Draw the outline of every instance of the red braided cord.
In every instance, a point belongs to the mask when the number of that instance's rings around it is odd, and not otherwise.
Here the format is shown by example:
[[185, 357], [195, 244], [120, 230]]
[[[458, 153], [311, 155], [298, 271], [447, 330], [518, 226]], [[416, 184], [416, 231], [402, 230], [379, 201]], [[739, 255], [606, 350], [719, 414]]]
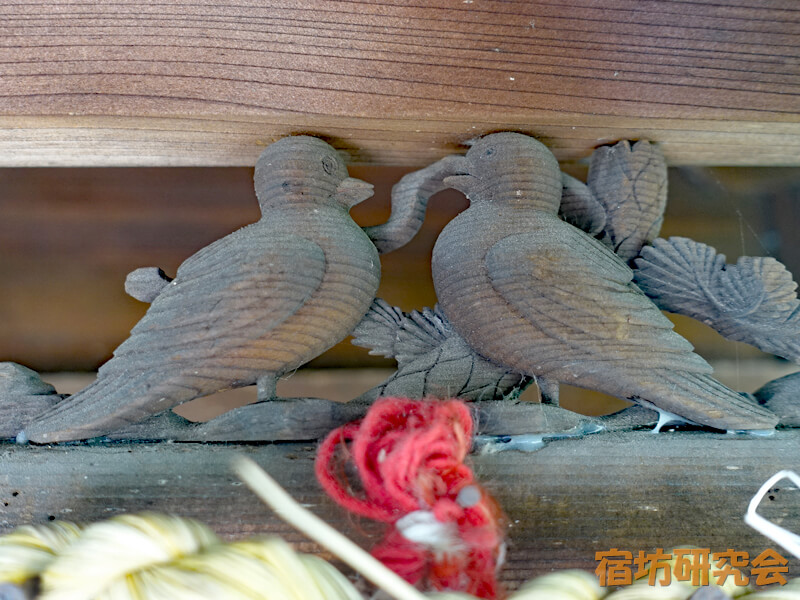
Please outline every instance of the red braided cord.
[[[336, 429], [321, 443], [316, 462], [317, 478], [328, 494], [348, 511], [392, 525], [384, 538], [371, 553], [411, 583], [426, 583], [434, 588], [462, 591], [484, 598], [497, 598], [496, 570], [502, 544], [501, 513], [496, 503], [475, 481], [471, 470], [464, 462], [471, 443], [473, 424], [469, 408], [462, 401], [420, 401], [397, 398], [387, 398], [375, 402], [363, 420]], [[411, 530], [398, 527], [398, 520], [413, 512], [418, 517], [422, 510], [425, 524]], [[342, 454], [355, 466], [359, 481], [352, 485], [346, 474]], [[472, 498], [467, 507], [458, 493], [470, 486], [476, 489], [467, 491]], [[422, 535], [424, 541], [412, 539], [415, 535]]]

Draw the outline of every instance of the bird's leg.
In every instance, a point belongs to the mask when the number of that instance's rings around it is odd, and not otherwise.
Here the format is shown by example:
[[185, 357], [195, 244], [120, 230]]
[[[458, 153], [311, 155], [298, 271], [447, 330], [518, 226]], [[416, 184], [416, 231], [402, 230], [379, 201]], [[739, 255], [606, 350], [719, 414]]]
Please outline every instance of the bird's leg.
[[555, 380], [547, 378], [540, 377], [535, 379], [540, 393], [540, 399], [541, 403], [555, 406], [559, 406], [559, 382]]
[[273, 373], [268, 373], [259, 377], [257, 381], [257, 395], [258, 401], [266, 401], [275, 399], [277, 396], [276, 390], [277, 382], [277, 376]]

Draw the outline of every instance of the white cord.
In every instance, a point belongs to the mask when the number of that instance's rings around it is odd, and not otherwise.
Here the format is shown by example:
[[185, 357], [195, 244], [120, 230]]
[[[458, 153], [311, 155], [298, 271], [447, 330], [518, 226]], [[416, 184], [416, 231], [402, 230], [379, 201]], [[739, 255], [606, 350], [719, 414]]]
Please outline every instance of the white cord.
[[328, 550], [396, 600], [426, 600], [424, 595], [353, 542], [315, 515], [302, 507], [273, 479], [253, 461], [245, 457], [237, 457], [234, 468], [241, 479], [271, 508], [286, 522]]

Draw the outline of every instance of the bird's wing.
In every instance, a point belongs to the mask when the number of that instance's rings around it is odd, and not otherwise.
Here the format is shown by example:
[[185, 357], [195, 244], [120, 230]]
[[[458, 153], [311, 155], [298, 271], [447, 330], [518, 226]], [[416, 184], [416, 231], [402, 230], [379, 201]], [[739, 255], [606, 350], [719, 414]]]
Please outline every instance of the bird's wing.
[[541, 343], [536, 347], [536, 362], [543, 365], [559, 365], [574, 359], [581, 369], [596, 369], [611, 362], [622, 363], [631, 368], [667, 368], [709, 374], [712, 369], [693, 349], [690, 343], [672, 330], [673, 325], [632, 282], [632, 271], [606, 247], [572, 226], [556, 221], [555, 225], [535, 232], [510, 236], [496, 243], [486, 255], [485, 262], [492, 285], [518, 314], [542, 333]]
[[800, 304], [796, 292], [797, 286], [788, 270], [778, 261], [770, 257], [740, 257], [735, 265], [726, 264], [725, 256], [706, 244], [680, 237], [655, 240], [653, 246], [644, 248], [641, 256], [636, 262], [635, 280], [641, 289], [662, 309], [696, 318], [715, 329], [727, 338], [752, 344], [764, 350], [795, 360], [800, 356]]
[[612, 146], [600, 147], [593, 152], [587, 183], [593, 195], [605, 209], [607, 220], [602, 239], [626, 262], [630, 263], [639, 253], [642, 246], [656, 238], [662, 225], [667, 196], [667, 167], [663, 156], [658, 148], [646, 141], [639, 141], [632, 145], [627, 140]]
[[130, 336], [114, 353], [114, 358], [102, 367], [101, 375], [122, 371], [133, 372], [153, 369], [156, 373], [165, 362], [181, 363], [213, 358], [232, 348], [244, 348], [252, 340], [258, 339], [293, 315], [319, 287], [325, 273], [325, 254], [321, 247], [311, 240], [292, 233], [265, 234], [256, 226], [249, 226], [230, 235], [201, 250], [182, 264], [174, 280], [165, 287], [133, 330]]
[[562, 195], [559, 214], [565, 221], [594, 236], [602, 232], [606, 225], [606, 213], [604, 208], [593, 195], [587, 185], [566, 173], [562, 173]]

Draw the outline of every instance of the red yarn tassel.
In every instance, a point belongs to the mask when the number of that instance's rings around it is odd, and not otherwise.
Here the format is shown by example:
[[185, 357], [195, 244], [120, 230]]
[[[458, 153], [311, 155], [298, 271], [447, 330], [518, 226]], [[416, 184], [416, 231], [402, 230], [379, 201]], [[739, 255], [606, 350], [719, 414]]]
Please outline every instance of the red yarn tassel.
[[[316, 474], [321, 485], [334, 500], [349, 511], [391, 525], [383, 539], [372, 551], [373, 555], [412, 584], [426, 585], [438, 590], [462, 591], [482, 598], [497, 599], [500, 590], [496, 578], [503, 551], [502, 514], [497, 504], [475, 480], [473, 472], [464, 462], [472, 441], [473, 423], [469, 409], [461, 400], [421, 401], [387, 397], [376, 402], [362, 420], [336, 429], [322, 443], [316, 461]], [[353, 462], [360, 482], [349, 482], [344, 467], [346, 458]]]

